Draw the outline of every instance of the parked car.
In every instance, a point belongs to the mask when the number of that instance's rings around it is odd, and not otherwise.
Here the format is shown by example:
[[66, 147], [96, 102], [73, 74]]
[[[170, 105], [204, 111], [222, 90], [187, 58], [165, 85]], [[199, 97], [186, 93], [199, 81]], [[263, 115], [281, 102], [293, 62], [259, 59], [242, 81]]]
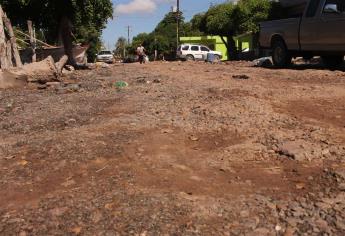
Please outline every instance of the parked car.
[[112, 63], [114, 62], [114, 57], [112, 52], [111, 51], [103, 50], [104, 51], [100, 51], [97, 55], [97, 62], [101, 62]]
[[280, 67], [284, 67], [291, 63], [292, 57], [302, 56], [306, 59], [310, 59], [315, 56], [321, 56], [324, 64], [331, 67], [335, 67], [339, 65], [343, 62], [345, 51], [345, 1], [323, 0], [309, 0], [307, 3], [303, 13], [300, 17], [264, 22], [260, 24], [260, 47], [272, 50], [272, 57], [274, 65]]
[[177, 52], [177, 58], [180, 59], [189, 61], [196, 60], [206, 60], [209, 53], [214, 54], [214, 60], [218, 60], [219, 61], [222, 57], [222, 53], [218, 51], [214, 51], [210, 50], [207, 46], [202, 45], [190, 44], [183, 44], [178, 47]]

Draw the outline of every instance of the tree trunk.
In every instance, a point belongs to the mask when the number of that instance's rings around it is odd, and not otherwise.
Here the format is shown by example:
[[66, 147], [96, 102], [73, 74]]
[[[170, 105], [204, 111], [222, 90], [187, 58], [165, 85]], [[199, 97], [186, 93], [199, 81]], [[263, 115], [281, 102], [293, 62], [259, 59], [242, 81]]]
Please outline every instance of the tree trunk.
[[[17, 67], [21, 67], [22, 65], [22, 63], [18, 49], [16, 38], [14, 34], [14, 33], [10, 19], [7, 17], [5, 13], [4, 12], [3, 19], [4, 23], [7, 29], [8, 34], [10, 38], [10, 40], [12, 52], [11, 54], [13, 55], [15, 60], [15, 64]], [[12, 63], [12, 58], [11, 60], [11, 65]]]
[[236, 48], [236, 44], [235, 40], [234, 40], [232, 35], [228, 35], [227, 37], [223, 36], [220, 36], [223, 42], [226, 46], [228, 55], [228, 60], [237, 60], [238, 58], [238, 53]]
[[32, 24], [32, 21], [27, 21], [28, 29], [30, 37], [30, 43], [32, 51], [32, 62], [36, 62], [36, 46], [35, 37]]
[[60, 62], [55, 63], [55, 65], [57, 69], [57, 71], [59, 76], [62, 75], [62, 71], [64, 66], [65, 66], [68, 61], [68, 57], [69, 56], [65, 55], [58, 61]]
[[60, 36], [64, 45], [65, 53], [68, 57], [68, 64], [73, 65], [71, 66], [76, 66], [76, 62], [74, 57], [73, 54], [73, 45], [72, 28], [72, 24], [69, 18], [65, 16], [61, 18], [60, 25]]
[[0, 4], [0, 65], [2, 69], [6, 69], [10, 67], [8, 61], [8, 59], [6, 55], [7, 53], [7, 51], [6, 46], [7, 48], [6, 39], [5, 31], [4, 27], [3, 20], [4, 13]]
[[9, 39], [6, 44], [6, 54], [8, 66], [11, 67], [9, 68], [13, 67], [12, 56], [12, 47], [11, 42]]

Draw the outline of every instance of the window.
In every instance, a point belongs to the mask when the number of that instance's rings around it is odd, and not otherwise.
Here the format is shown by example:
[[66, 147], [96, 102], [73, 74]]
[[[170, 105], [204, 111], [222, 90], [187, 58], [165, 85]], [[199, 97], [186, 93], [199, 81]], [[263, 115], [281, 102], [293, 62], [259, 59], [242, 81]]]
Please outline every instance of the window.
[[101, 55], [106, 55], [113, 54], [109, 51], [102, 51], [98, 54]]
[[210, 51], [207, 47], [201, 46], [201, 51], [209, 52]]
[[199, 46], [192, 46], [191, 49], [193, 51], [199, 51]]
[[306, 17], [314, 17], [316, 14], [316, 12], [320, 4], [320, 0], [311, 0], [310, 2], [306, 13]]
[[189, 46], [183, 46], [182, 49], [184, 51], [188, 51], [189, 50]]
[[[323, 12], [324, 13], [337, 13], [335, 12], [341, 13], [345, 13], [345, 2], [342, 0], [327, 0], [324, 7]], [[332, 11], [333, 10], [335, 11], [333, 12], [326, 12], [328, 11], [324, 8], [328, 5], [333, 5]]]

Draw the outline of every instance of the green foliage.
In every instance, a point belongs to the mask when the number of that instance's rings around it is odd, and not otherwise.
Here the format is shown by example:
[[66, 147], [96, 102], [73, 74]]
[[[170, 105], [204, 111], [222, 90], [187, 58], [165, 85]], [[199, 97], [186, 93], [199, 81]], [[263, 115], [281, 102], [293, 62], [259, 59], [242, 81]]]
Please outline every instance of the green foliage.
[[124, 58], [125, 57], [124, 52], [126, 49], [127, 45], [127, 41], [124, 37], [120, 37], [117, 41], [115, 45], [115, 48], [114, 53], [116, 56]]
[[113, 11], [111, 0], [0, 0], [0, 3], [12, 21], [13, 25], [17, 25], [23, 29], [27, 28], [26, 24], [27, 20], [32, 20], [37, 29], [41, 29], [48, 43], [53, 44], [59, 43], [59, 37], [60, 21], [62, 17], [67, 17], [71, 20], [73, 27], [73, 31], [75, 38], [75, 43], [90, 44], [89, 54], [92, 60], [95, 56], [95, 53], [99, 50], [101, 45], [100, 38], [102, 30], [105, 28], [108, 18], [112, 17]]
[[205, 20], [201, 21], [206, 25], [203, 26], [205, 31], [205, 33], [213, 35], [227, 36], [232, 35], [234, 34], [237, 28], [238, 22], [237, 24], [238, 19], [236, 18], [236, 14], [235, 14], [237, 10], [236, 5], [235, 6], [232, 2], [228, 2], [222, 4], [211, 6], [204, 16]]
[[239, 32], [253, 32], [255, 33], [259, 31], [259, 27], [258, 23], [262, 21], [266, 20], [269, 18], [272, 6], [272, 5], [271, 1], [265, 0], [243, 0], [239, 1], [238, 6], [240, 13], [241, 17], [240, 21]]
[[202, 32], [191, 23], [193, 22], [187, 22], [183, 24], [182, 24], [180, 28], [180, 34], [181, 38], [183, 36], [202, 36], [205, 34]]
[[208, 34], [218, 35], [223, 36], [227, 36], [245, 33], [248, 32], [258, 32], [259, 29], [258, 24], [260, 22], [268, 19], [270, 15], [272, 7], [272, 2], [268, 0], [241, 0], [236, 4], [231, 3], [233, 2], [228, 2], [216, 5], [211, 6], [206, 13], [202, 14], [198, 14], [192, 19], [192, 23], [202, 31]]
[[192, 29], [202, 32], [205, 32], [206, 30], [206, 13], [200, 13], [195, 15], [194, 15], [190, 22], [192, 25]]

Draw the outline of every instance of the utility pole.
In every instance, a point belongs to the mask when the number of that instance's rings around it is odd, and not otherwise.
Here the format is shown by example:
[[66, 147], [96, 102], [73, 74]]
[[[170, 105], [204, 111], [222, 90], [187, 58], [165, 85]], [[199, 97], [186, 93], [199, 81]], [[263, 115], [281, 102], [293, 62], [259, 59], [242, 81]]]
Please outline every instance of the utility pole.
[[156, 35], [154, 39], [155, 45], [154, 43], [155, 47], [155, 50], [154, 61], [158, 60], [157, 59], [157, 55], [158, 57], [157, 52], [157, 40]]
[[179, 36], [180, 20], [180, 0], [177, 0], [177, 14], [176, 12], [177, 16], [176, 15], [177, 22], [177, 26], [176, 33], [177, 37], [176, 42], [176, 49], [178, 48], [179, 44]]
[[130, 34], [131, 26], [127, 26], [126, 29], [127, 27], [127, 32], [128, 42], [128, 46], [130, 43]]

